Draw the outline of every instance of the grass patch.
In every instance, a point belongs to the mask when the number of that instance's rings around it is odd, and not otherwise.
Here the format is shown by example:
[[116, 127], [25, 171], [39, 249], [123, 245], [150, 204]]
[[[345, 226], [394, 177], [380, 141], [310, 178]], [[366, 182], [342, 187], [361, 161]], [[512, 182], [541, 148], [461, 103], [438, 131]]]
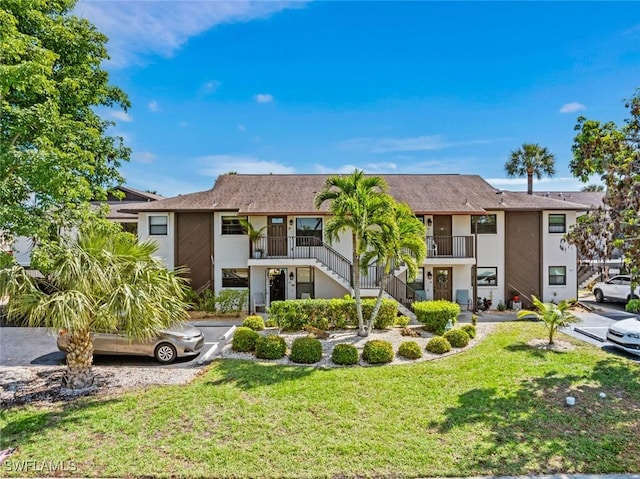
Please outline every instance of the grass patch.
[[[393, 367], [322, 369], [259, 364], [233, 360], [217, 361], [190, 386], [154, 388], [108, 400], [89, 399], [45, 409], [28, 407], [0, 411], [1, 447], [20, 446], [9, 461], [43, 460], [72, 461], [78, 469], [64, 474], [83, 476], [231, 477], [426, 476], [519, 475], [534, 473], [583, 473], [640, 472], [640, 368], [631, 362], [578, 342], [574, 351], [562, 353], [533, 349], [525, 343], [546, 333], [540, 323], [505, 323], [475, 348], [442, 360]], [[578, 399], [574, 408], [564, 406], [564, 399], [569, 393]], [[46, 471], [29, 471], [34, 475], [47, 475]], [[601, 390], [608, 394], [604, 400], [598, 397]]]

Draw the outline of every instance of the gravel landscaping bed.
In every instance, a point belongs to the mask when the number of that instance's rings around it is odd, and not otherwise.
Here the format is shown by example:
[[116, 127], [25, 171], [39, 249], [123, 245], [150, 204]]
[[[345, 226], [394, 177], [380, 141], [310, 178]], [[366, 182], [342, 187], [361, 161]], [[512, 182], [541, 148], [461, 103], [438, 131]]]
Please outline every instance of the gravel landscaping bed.
[[23, 404], [44, 403], [50, 403], [69, 400], [77, 397], [88, 396], [101, 396], [119, 393], [136, 388], [154, 385], [172, 385], [189, 383], [202, 369], [181, 369], [118, 367], [93, 367], [96, 378], [95, 385], [91, 388], [79, 391], [62, 388], [62, 381], [66, 368], [62, 366], [30, 366], [28, 367], [8, 367], [0, 370], [0, 407], [14, 406]]
[[[331, 353], [335, 345], [342, 343], [354, 345], [361, 354], [365, 343], [370, 340], [382, 340], [389, 341], [396, 352], [401, 343], [408, 341], [415, 341], [423, 351], [423, 357], [416, 360], [405, 359], [396, 354], [393, 361], [388, 364], [404, 364], [437, 359], [458, 353], [472, 347], [484, 338], [496, 326], [491, 323], [477, 323], [477, 336], [471, 340], [466, 348], [458, 349], [454, 348], [451, 352], [440, 355], [433, 354], [425, 350], [426, 344], [434, 335], [423, 330], [421, 326], [413, 325], [409, 328], [419, 333], [420, 337], [401, 336], [401, 328], [396, 327], [386, 330], [375, 330], [366, 338], [357, 336], [357, 330], [349, 330], [329, 331], [330, 337], [321, 341], [323, 352], [321, 361], [311, 365], [303, 365], [295, 363], [286, 356], [277, 360], [269, 360], [257, 359], [253, 354], [236, 352], [231, 349], [231, 342], [224, 346], [219, 357], [225, 358], [244, 359], [276, 364], [300, 366], [305, 366], [329, 368], [334, 367], [346, 367], [334, 364], [331, 360]], [[295, 333], [279, 333], [285, 340], [289, 349], [296, 338], [309, 336], [307, 332], [297, 332]], [[269, 328], [260, 332], [261, 335], [278, 334], [277, 328]], [[367, 363], [360, 360], [359, 366], [371, 366]]]

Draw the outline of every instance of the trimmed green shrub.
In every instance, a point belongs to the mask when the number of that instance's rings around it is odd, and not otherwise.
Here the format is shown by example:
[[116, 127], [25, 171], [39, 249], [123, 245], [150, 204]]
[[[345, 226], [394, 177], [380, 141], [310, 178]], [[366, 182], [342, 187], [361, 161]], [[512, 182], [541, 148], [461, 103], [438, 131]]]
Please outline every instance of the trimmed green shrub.
[[319, 362], [322, 358], [322, 344], [318, 339], [301, 337], [303, 338], [298, 338], [293, 342], [290, 355], [290, 359], [296, 363], [311, 364]]
[[467, 333], [470, 339], [471, 339], [475, 338], [476, 334], [476, 327], [470, 324], [466, 324], [461, 327], [461, 329]]
[[331, 359], [333, 363], [340, 365], [353, 365], [358, 363], [358, 351], [356, 347], [350, 344], [338, 344], [333, 348]]
[[[286, 331], [302, 331], [307, 324], [323, 330], [340, 329], [357, 326], [357, 320], [355, 304], [355, 300], [350, 298], [335, 298], [333, 299], [315, 299], [276, 301], [272, 302], [269, 311], [270, 317], [274, 319], [281, 330]], [[385, 329], [394, 324], [398, 311], [396, 301], [384, 299], [374, 325], [375, 329]], [[375, 306], [375, 299], [362, 299], [364, 318], [368, 317]]]
[[255, 346], [256, 357], [260, 359], [279, 359], [285, 356], [286, 352], [286, 341], [280, 336], [272, 334], [266, 336], [262, 336], [257, 339]]
[[235, 332], [232, 341], [232, 350], [242, 352], [247, 352], [254, 351], [256, 346], [256, 342], [259, 338], [259, 334], [255, 331], [247, 327], [238, 327]]
[[222, 290], [216, 295], [213, 291], [208, 289], [198, 293], [192, 289], [189, 289], [186, 294], [186, 300], [191, 304], [190, 309], [198, 311], [216, 312], [230, 314], [237, 314], [248, 308], [248, 290]]
[[440, 335], [444, 333], [447, 324], [450, 320], [452, 325], [456, 323], [457, 317], [460, 312], [460, 306], [456, 303], [444, 300], [436, 300], [434, 301], [423, 301], [414, 303], [413, 308], [418, 321], [423, 324], [424, 329], [435, 334]]
[[423, 356], [422, 351], [419, 345], [414, 341], [406, 341], [399, 346], [398, 353], [401, 356], [408, 359], [418, 359]]
[[471, 318], [471, 322], [473, 326], [475, 326], [477, 325], [478, 317], [476, 314], [472, 314]]
[[394, 354], [393, 348], [390, 342], [382, 340], [371, 340], [366, 342], [363, 349], [363, 360], [371, 364], [382, 364], [391, 362], [393, 360]]
[[450, 344], [453, 347], [458, 348], [462, 348], [467, 346], [470, 340], [468, 333], [461, 329], [453, 329], [446, 332], [443, 336]]
[[640, 299], [632, 299], [627, 302], [625, 309], [626, 311], [632, 313], [640, 313]]
[[227, 314], [239, 313], [244, 310], [247, 310], [248, 306], [249, 295], [248, 290], [233, 290], [223, 289], [215, 296], [216, 308], [219, 313], [229, 313]]
[[447, 352], [451, 351], [451, 344], [445, 338], [440, 336], [436, 336], [429, 340], [426, 346], [426, 350], [434, 354], [443, 354]]
[[243, 326], [251, 329], [255, 331], [260, 331], [265, 329], [265, 325], [264, 321], [262, 317], [258, 315], [250, 315], [252, 316], [247, 316], [243, 322]]
[[410, 322], [410, 318], [406, 316], [402, 315], [397, 315], [394, 324], [395, 326], [404, 327], [408, 326]]
[[266, 322], [265, 321], [265, 326], [269, 328], [273, 327], [277, 327], [277, 322], [272, 318], [268, 318]]

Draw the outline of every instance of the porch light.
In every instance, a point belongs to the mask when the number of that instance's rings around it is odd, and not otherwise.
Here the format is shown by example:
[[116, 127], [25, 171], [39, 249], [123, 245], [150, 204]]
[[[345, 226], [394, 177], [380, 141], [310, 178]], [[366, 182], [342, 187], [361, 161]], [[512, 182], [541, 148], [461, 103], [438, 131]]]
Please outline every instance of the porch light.
[[433, 275], [431, 271], [430, 271], [428, 272], [427, 273], [427, 277], [430, 281], [432, 279]]
[[429, 228], [432, 224], [432, 220], [433, 219], [429, 218], [427, 220], [427, 226], [429, 226]]
[[292, 282], [294, 279], [294, 275], [293, 271], [289, 273], [289, 278]]

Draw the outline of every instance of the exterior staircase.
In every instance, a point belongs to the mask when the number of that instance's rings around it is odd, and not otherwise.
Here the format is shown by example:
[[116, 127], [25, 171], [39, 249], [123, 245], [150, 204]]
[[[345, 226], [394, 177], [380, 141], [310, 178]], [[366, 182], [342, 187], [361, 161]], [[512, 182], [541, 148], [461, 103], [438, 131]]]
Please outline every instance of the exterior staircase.
[[[352, 294], [353, 290], [351, 278], [352, 276], [352, 262], [336, 251], [330, 246], [324, 243], [322, 243], [326, 252], [315, 256], [317, 267]], [[384, 298], [396, 301], [398, 305], [398, 311], [412, 320], [416, 320], [416, 316], [410, 308], [415, 298], [415, 292], [396, 276], [407, 270], [405, 264], [400, 264], [393, 271], [383, 294]], [[381, 276], [381, 270], [376, 266], [369, 266], [369, 272], [362, 283], [362, 289], [378, 289], [380, 284]], [[339, 265], [335, 268], [323, 261], [324, 258], [330, 258], [330, 265]], [[348, 275], [344, 273], [347, 269], [345, 267], [346, 262], [348, 265]]]

